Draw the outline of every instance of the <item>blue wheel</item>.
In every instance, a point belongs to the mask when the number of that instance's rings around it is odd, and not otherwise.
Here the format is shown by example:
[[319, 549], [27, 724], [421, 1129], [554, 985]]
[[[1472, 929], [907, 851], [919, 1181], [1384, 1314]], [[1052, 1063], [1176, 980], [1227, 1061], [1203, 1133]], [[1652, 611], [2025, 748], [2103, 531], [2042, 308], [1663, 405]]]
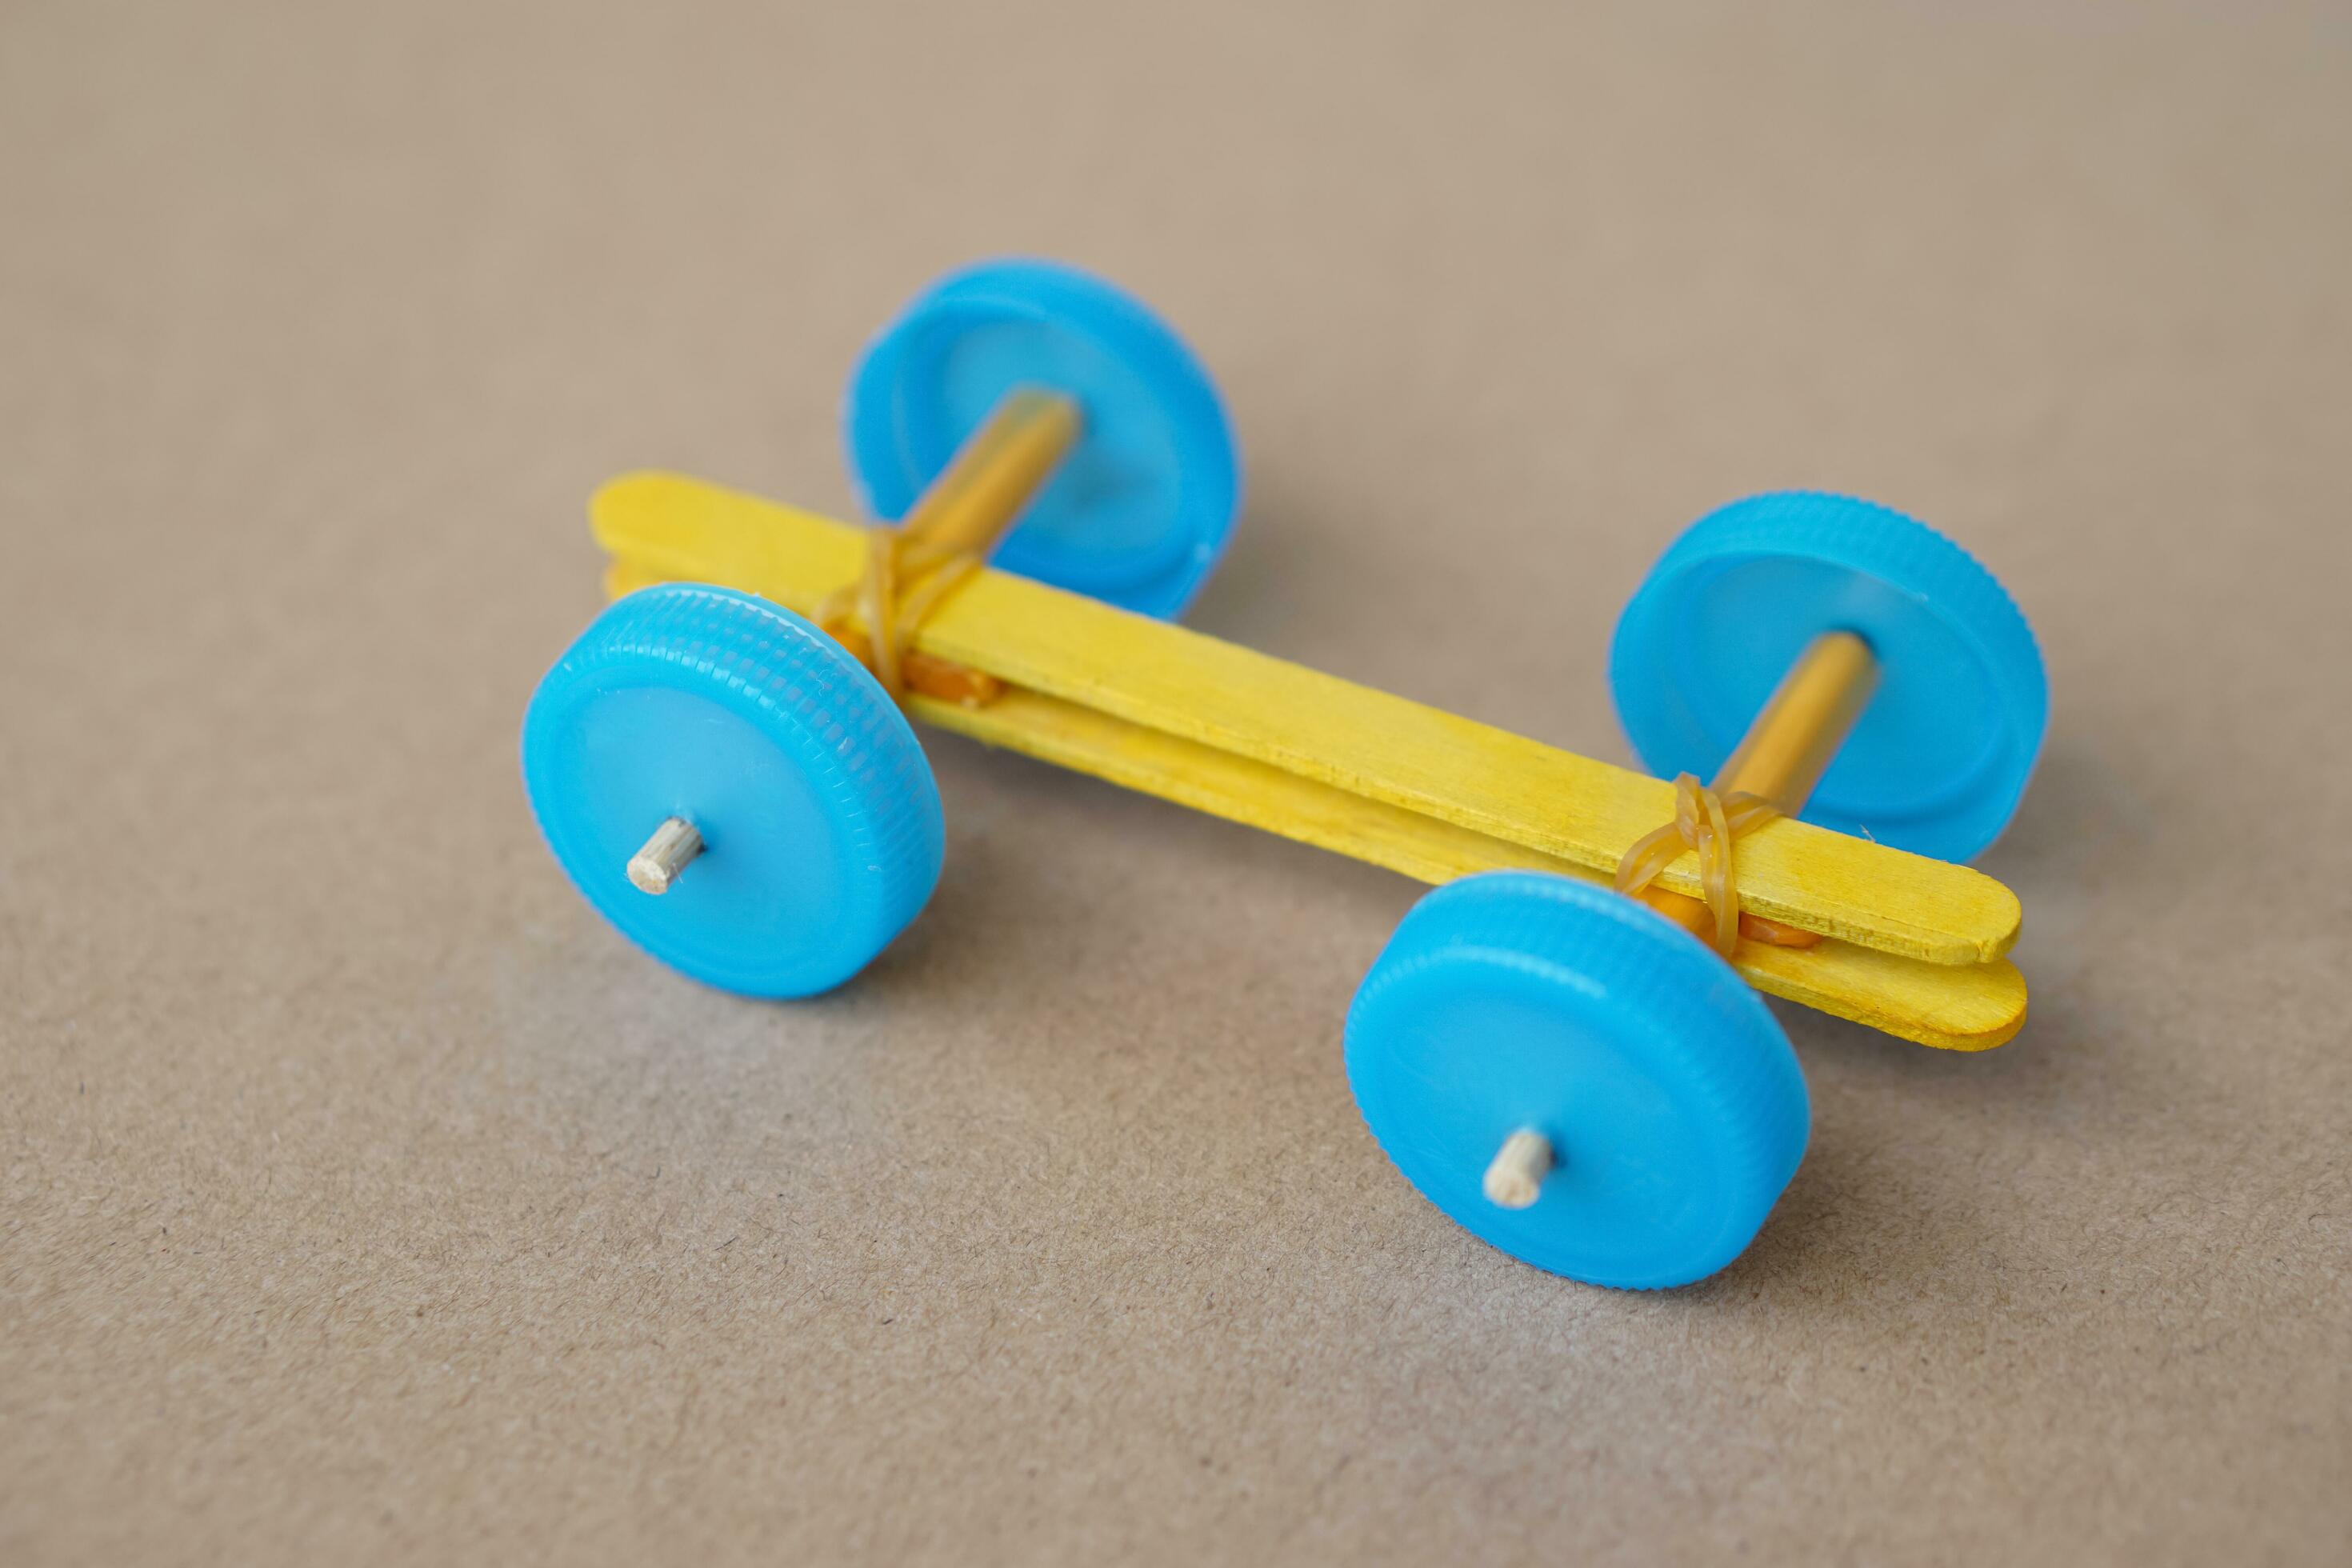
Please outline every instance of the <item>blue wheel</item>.
[[1611, 649], [1610, 679], [1618, 714], [1636, 753], [1654, 774], [1713, 777], [1802, 649], [1823, 631], [1852, 630], [1870, 643], [1881, 670], [1878, 689], [1801, 816], [1806, 820], [1949, 861], [1968, 861], [1993, 841], [2013, 816], [2041, 749], [2048, 714], [2047, 677], [2030, 626], [1998, 582], [1960, 547], [1907, 516], [1865, 501], [1811, 492], [1781, 492], [1733, 502], [1695, 523], [1663, 555], [1622, 613]]
[[[1759, 997], [1728, 966], [1660, 916], [1604, 889], [1539, 872], [1495, 872], [1466, 878], [1428, 894], [1408, 914], [1358, 991], [1348, 1019], [1345, 1049], [1350, 1089], [1379, 1143], [1416, 1189], [1479, 1238], [1539, 1268], [1598, 1285], [1650, 1289], [1692, 1282], [1724, 1268], [1748, 1246], [1798, 1167], [1808, 1142], [1811, 1109], [1801, 1073], [1786, 1037]], [[1553, 1162], [1527, 1207], [1507, 1207], [1487, 1195], [1486, 1174], [1507, 1142], [1523, 1131], [1540, 1136]]]
[[[825, 991], [858, 973], [916, 917], [937, 884], [944, 854], [942, 809], [929, 764], [905, 719], [867, 671], [806, 620], [761, 598], [717, 587], [669, 584], [635, 593], [608, 606], [541, 681], [525, 715], [520, 746], [525, 786], [539, 826], [557, 859], [593, 908], [652, 955], [703, 983], [751, 995], [789, 998]], [[659, 897], [632, 883], [631, 858], [668, 818], [692, 825], [703, 848]]]
[[1085, 423], [1079, 441], [992, 556], [993, 565], [1162, 619], [1181, 615], [1222, 553], [1240, 502], [1240, 458], [1220, 400], [1204, 370], [1178, 337], [1143, 305], [1104, 281], [1068, 267], [1031, 259], [979, 263], [940, 279], [916, 298], [871, 342], [853, 376], [845, 405], [845, 433], [852, 474], [872, 516], [899, 520], [1005, 395], [1017, 385], [1039, 385], [1075, 397]]

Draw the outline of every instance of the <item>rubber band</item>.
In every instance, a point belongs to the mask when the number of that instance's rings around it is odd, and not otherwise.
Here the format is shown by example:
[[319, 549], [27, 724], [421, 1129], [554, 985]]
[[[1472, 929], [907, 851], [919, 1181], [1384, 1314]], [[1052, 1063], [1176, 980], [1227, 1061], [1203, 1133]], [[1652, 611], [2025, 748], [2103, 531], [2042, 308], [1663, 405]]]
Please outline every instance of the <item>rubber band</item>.
[[1734, 847], [1737, 839], [1782, 814], [1766, 798], [1743, 791], [1721, 796], [1687, 773], [1677, 775], [1675, 820], [1642, 837], [1621, 856], [1614, 880], [1617, 892], [1638, 898], [1675, 860], [1687, 852], [1697, 853], [1704, 901], [1713, 919], [1713, 948], [1728, 958], [1740, 934], [1741, 915], [1737, 894]]
[[[1076, 403], [1065, 395], [1033, 385], [1009, 390], [985, 422], [971, 435], [897, 527], [879, 525], [871, 533], [860, 578], [830, 595], [820, 605], [813, 619], [871, 670], [894, 700], [904, 701], [908, 693], [973, 708], [992, 700], [1005, 689], [998, 678], [915, 651], [915, 632], [950, 594], [982, 567], [983, 556], [1054, 471], [1081, 433], [1082, 418]], [[862, 637], [852, 620], [864, 621]]]
[[[1003, 688], [994, 678], [913, 652], [912, 638], [927, 616], [984, 563], [970, 550], [948, 549], [887, 526], [872, 530], [862, 575], [824, 599], [814, 619], [870, 668], [895, 701], [904, 701], [910, 684], [922, 693], [975, 707], [992, 700]], [[1745, 921], [1757, 939], [1785, 946], [1811, 946], [1817, 935], [1741, 914], [1737, 890], [1736, 840], [1782, 814], [1770, 801], [1744, 790], [1722, 796], [1687, 773], [1676, 776], [1675, 819], [1639, 839], [1621, 856], [1614, 879], [1616, 892], [1638, 899], [1684, 853], [1697, 853], [1704, 904], [1712, 919], [1711, 947], [1727, 958], [1734, 952]], [[850, 621], [853, 608], [865, 624], [866, 636], [859, 638]]]
[[909, 690], [975, 707], [992, 700], [1003, 688], [994, 677], [914, 652], [911, 642], [925, 619], [984, 563], [975, 552], [943, 548], [885, 525], [871, 530], [862, 575], [822, 601], [812, 619], [866, 666], [895, 701], [903, 701]]

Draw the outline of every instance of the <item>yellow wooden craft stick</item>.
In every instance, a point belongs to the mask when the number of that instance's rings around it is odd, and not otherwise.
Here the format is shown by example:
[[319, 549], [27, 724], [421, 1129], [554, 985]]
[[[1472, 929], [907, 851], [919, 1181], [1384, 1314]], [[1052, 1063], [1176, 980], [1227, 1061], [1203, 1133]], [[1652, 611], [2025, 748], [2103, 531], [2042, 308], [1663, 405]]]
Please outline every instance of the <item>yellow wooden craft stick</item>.
[[[1412, 813], [1529, 848], [1598, 875], [1611, 872], [1622, 848], [1673, 815], [1671, 784], [1009, 574], [981, 573], [927, 620], [914, 639], [918, 650], [993, 674], [1011, 683]], [[1759, 829], [1740, 844], [1740, 899], [1753, 913], [1846, 942], [1941, 964], [1973, 964], [2001, 957], [2015, 942], [2021, 912], [2012, 892], [1983, 874], [1785, 819]], [[803, 614], [862, 568], [866, 531], [688, 478], [648, 472], [614, 480], [592, 503], [592, 524], [602, 545], [643, 579], [709, 581], [755, 592]], [[1660, 885], [1696, 896], [1700, 880], [1686, 858], [1659, 878]]]
[[[1875, 689], [1879, 671], [1869, 644], [1850, 631], [1835, 631], [1818, 637], [1798, 658], [1713, 780], [1710, 788], [1725, 801], [1742, 792], [1759, 796], [1783, 816], [1797, 816]], [[1620, 862], [1616, 886], [1714, 946], [1724, 946], [1717, 915], [1705, 902], [1657, 887], [1628, 886], [1629, 868], [1638, 884], [1640, 867]], [[1756, 939], [1803, 945], [1787, 928], [1759, 921], [1752, 910], [1739, 910], [1735, 929]], [[1683, 848], [1678, 837], [1670, 841], [1677, 854]], [[1630, 856], [1639, 862], [1639, 847]]]
[[[912, 695], [908, 706], [936, 726], [1221, 817], [1370, 862], [1434, 885], [1476, 872], [1509, 868], [1543, 870], [1603, 883], [1607, 878], [1542, 852], [1362, 796], [1036, 692], [1013, 689], [987, 705], [973, 707]], [[1742, 942], [1731, 962], [1749, 984], [1767, 993], [1929, 1047], [1985, 1050], [2011, 1039], [2024, 1023], [2027, 997], [2022, 976], [2007, 959], [1975, 964], [1938, 964], [1827, 939], [1807, 950]], [[617, 562], [607, 570], [606, 587], [614, 596], [673, 579]]]

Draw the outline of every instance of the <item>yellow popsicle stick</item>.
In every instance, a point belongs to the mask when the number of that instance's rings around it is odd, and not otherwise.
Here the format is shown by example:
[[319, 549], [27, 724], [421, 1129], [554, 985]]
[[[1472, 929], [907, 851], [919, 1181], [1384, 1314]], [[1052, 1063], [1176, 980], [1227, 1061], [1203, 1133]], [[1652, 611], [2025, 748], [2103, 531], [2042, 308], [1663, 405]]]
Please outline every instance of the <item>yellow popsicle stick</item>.
[[[1596, 874], [1611, 872], [1622, 849], [1673, 814], [1670, 784], [1009, 574], [985, 572], [969, 583], [917, 633], [915, 647], [1076, 705], [1550, 856]], [[1756, 914], [1844, 942], [1945, 965], [2000, 958], [2014, 942], [2021, 913], [2012, 892], [1980, 873], [1784, 819], [1759, 829], [1740, 845], [1741, 900]], [[864, 530], [683, 477], [649, 472], [609, 483], [592, 502], [592, 527], [607, 551], [652, 579], [710, 581], [755, 592], [803, 613], [861, 568]], [[1686, 860], [1667, 870], [1660, 884], [1695, 896], [1699, 879]]]
[[[1875, 657], [1864, 638], [1843, 629], [1817, 637], [1800, 656], [1713, 779], [1710, 789], [1725, 800], [1744, 792], [1769, 801], [1783, 816], [1798, 816], [1875, 689], [1879, 673]], [[1649, 886], [1633, 894], [1712, 946], [1721, 945], [1717, 916], [1704, 901]], [[1759, 928], [1752, 911], [1741, 910], [1738, 930], [1768, 940], [1778, 940], [1769, 928]]]
[[1034, 387], [1017, 387], [1001, 399], [987, 419], [972, 432], [895, 529], [869, 531], [866, 569], [858, 579], [842, 584], [808, 613], [820, 627], [842, 642], [897, 699], [915, 691], [971, 700], [987, 699], [1002, 689], [994, 678], [910, 649], [907, 643], [937, 602], [960, 585], [1048, 480], [1082, 431], [1082, 415], [1074, 399]]
[[[967, 707], [915, 695], [908, 702], [917, 716], [939, 727], [1177, 804], [1381, 866], [1434, 886], [1479, 871], [1511, 868], [1540, 870], [1606, 882], [1588, 868], [1531, 848], [1340, 790], [1279, 769], [1038, 693], [1014, 689], [983, 707]], [[1945, 965], [1828, 940], [1802, 951], [1743, 942], [1732, 963], [1759, 990], [1922, 1045], [1946, 1049], [1981, 1050], [2003, 1044], [2019, 1031], [2027, 1012], [2024, 980], [2011, 962]], [[606, 587], [614, 596], [672, 579], [622, 561], [607, 568]]]

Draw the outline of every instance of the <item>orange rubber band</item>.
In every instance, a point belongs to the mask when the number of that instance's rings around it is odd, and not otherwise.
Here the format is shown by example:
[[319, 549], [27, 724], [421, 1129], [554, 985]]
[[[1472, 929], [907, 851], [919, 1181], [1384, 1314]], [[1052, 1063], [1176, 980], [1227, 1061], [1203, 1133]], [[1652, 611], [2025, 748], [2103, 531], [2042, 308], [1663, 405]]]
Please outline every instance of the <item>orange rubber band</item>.
[[895, 701], [912, 693], [974, 708], [993, 700], [1004, 688], [997, 678], [920, 654], [911, 647], [919, 626], [954, 590], [982, 567], [984, 554], [1047, 479], [1081, 433], [1077, 405], [1065, 395], [1024, 386], [1008, 393], [897, 526], [873, 530], [861, 578], [825, 598], [813, 618], [873, 672]]
[[893, 700], [903, 701], [909, 692], [976, 708], [994, 700], [1004, 688], [996, 678], [913, 651], [912, 639], [926, 617], [984, 563], [972, 552], [945, 550], [908, 537], [900, 530], [882, 525], [872, 530], [864, 574], [821, 603], [813, 619], [871, 670]]
[[1675, 819], [1641, 838], [1621, 856], [1613, 884], [1617, 892], [1637, 898], [1675, 860], [1687, 851], [1698, 854], [1704, 900], [1713, 918], [1713, 947], [1727, 957], [1734, 952], [1740, 931], [1740, 911], [1737, 894], [1734, 847], [1735, 840], [1782, 814], [1760, 795], [1739, 791], [1722, 797], [1687, 773], [1677, 775]]

